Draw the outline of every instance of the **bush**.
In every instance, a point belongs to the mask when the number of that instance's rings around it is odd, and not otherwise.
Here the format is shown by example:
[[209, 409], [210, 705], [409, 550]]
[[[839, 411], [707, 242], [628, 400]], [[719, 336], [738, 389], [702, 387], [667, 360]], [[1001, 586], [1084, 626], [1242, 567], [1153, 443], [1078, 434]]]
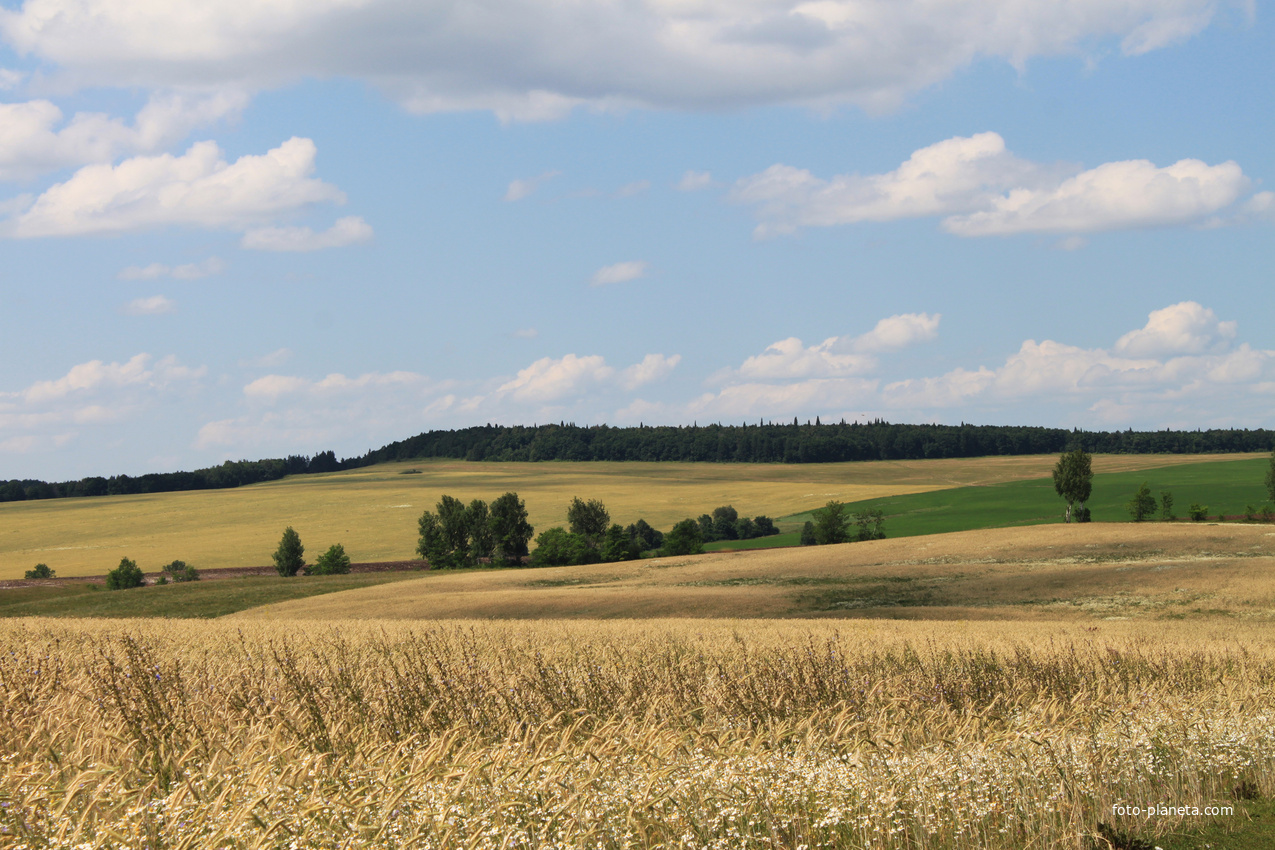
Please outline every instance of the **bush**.
[[1188, 513], [1191, 520], [1197, 522], [1201, 522], [1208, 519], [1209, 506], [1193, 503], [1189, 508]]
[[180, 560], [175, 560], [163, 568], [164, 572], [167, 576], [161, 576], [160, 583], [167, 583], [167, 579], [178, 583], [196, 581], [200, 580], [199, 574], [195, 567]]
[[824, 508], [813, 511], [814, 523], [814, 534], [816, 543], [820, 545], [828, 545], [849, 542], [850, 538], [848, 527], [849, 517], [846, 513], [847, 507], [844, 503], [831, 499]]
[[1134, 496], [1127, 504], [1127, 508], [1134, 522], [1142, 522], [1156, 510], [1156, 500], [1151, 494], [1148, 484], [1144, 482]]
[[1075, 510], [1073, 514], [1074, 521], [1077, 523], [1087, 523], [1091, 521], [1091, 510], [1087, 507], [1083, 507]]
[[595, 560], [594, 551], [583, 536], [569, 532], [561, 527], [553, 527], [540, 534], [536, 539], [537, 548], [530, 553], [530, 564], [534, 567], [576, 565], [590, 563]]
[[881, 510], [865, 510], [852, 515], [857, 528], [856, 540], [863, 541], [882, 539], [886, 537], [884, 529], [884, 517]]
[[703, 537], [700, 525], [697, 521], [689, 518], [678, 522], [665, 537], [664, 544], [659, 553], [664, 556], [678, 556], [704, 553]]
[[1161, 521], [1172, 521], [1176, 519], [1173, 508], [1174, 506], [1174, 499], [1171, 491], [1161, 491]]
[[138, 587], [144, 585], [144, 575], [134, 560], [124, 557], [117, 568], [107, 573], [106, 584], [108, 590], [120, 590]]
[[327, 575], [348, 574], [351, 569], [351, 560], [341, 544], [334, 544], [318, 558], [315, 565], [309, 572], [315, 575]]
[[38, 563], [34, 568], [25, 572], [25, 579], [48, 579], [55, 578], [55, 571], [50, 569], [47, 564], [42, 563]]
[[272, 556], [278, 575], [290, 577], [297, 575], [305, 566], [304, 557], [304, 548], [298, 534], [290, 525], [285, 529], [278, 547]]
[[1269, 523], [1275, 520], [1275, 511], [1270, 504], [1264, 504], [1261, 509], [1260, 513], [1260, 517], [1263, 522]]
[[806, 521], [803, 526], [800, 535], [800, 545], [804, 546], [817, 545], [817, 540], [814, 523], [811, 521]]

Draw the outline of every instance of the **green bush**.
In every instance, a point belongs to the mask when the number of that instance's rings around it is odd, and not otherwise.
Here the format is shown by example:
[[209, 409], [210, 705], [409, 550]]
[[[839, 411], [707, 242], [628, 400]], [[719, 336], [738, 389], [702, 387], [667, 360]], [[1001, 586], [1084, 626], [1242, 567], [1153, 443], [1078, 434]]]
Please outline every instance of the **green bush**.
[[117, 568], [107, 573], [106, 580], [107, 590], [120, 590], [138, 587], [144, 585], [144, 575], [136, 562], [124, 556]]
[[48, 579], [55, 578], [55, 571], [50, 569], [47, 564], [39, 563], [33, 569], [25, 572], [25, 579]]
[[1189, 517], [1192, 521], [1199, 522], [1204, 521], [1208, 519], [1209, 505], [1201, 505], [1197, 503], [1193, 503], [1188, 510]]
[[803, 526], [800, 535], [800, 545], [805, 546], [816, 545], [818, 541], [816, 536], [814, 523], [811, 521], [806, 521]]
[[195, 581], [201, 580], [199, 574], [195, 567], [180, 560], [175, 560], [164, 567], [164, 571], [167, 576], [162, 577], [177, 583]]
[[660, 551], [662, 556], [678, 556], [704, 553], [703, 536], [700, 525], [696, 520], [687, 518], [677, 523], [665, 537], [664, 544]]
[[315, 565], [309, 572], [315, 575], [326, 575], [349, 574], [351, 567], [351, 560], [341, 544], [334, 544], [318, 558]]
[[572, 533], [561, 527], [553, 527], [541, 533], [536, 539], [537, 547], [530, 554], [530, 565], [534, 567], [576, 565], [590, 563], [595, 560], [594, 553], [584, 536]]

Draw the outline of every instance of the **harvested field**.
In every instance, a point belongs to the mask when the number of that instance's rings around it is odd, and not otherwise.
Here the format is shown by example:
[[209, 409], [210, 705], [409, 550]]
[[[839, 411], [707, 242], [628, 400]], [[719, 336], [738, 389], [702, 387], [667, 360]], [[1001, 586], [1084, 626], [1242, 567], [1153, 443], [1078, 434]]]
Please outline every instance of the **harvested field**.
[[1267, 621], [1275, 618], [1275, 531], [1266, 525], [1144, 524], [1091, 524], [984, 530], [833, 546], [730, 552], [592, 566], [428, 574], [387, 587], [372, 587], [248, 610], [237, 617], [436, 619], [440, 618], [825, 617], [876, 617], [936, 619], [1173, 619], [1224, 616]]

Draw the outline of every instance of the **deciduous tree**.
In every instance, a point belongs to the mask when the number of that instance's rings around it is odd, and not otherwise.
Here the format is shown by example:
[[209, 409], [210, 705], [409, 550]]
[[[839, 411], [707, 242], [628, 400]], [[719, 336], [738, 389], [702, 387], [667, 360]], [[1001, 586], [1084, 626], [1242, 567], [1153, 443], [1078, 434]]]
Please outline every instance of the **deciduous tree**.
[[524, 502], [513, 492], [507, 492], [492, 502], [490, 520], [494, 546], [494, 556], [507, 565], [518, 565], [528, 553], [528, 545], [535, 529], [528, 523], [528, 513]]
[[1071, 522], [1073, 505], [1078, 503], [1082, 511], [1085, 503], [1091, 496], [1092, 482], [1091, 456], [1079, 447], [1062, 455], [1053, 470], [1053, 478], [1056, 491], [1067, 502], [1066, 522]]
[[297, 532], [290, 526], [285, 529], [278, 547], [272, 557], [278, 574], [282, 576], [295, 576], [305, 566], [304, 557], [304, 547]]

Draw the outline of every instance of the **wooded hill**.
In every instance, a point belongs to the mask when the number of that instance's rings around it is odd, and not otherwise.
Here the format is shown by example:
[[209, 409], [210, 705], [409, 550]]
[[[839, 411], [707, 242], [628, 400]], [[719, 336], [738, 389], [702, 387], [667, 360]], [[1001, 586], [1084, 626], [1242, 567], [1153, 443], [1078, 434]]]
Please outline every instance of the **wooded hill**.
[[817, 419], [808, 423], [622, 427], [557, 424], [525, 426], [478, 426], [457, 430], [434, 430], [370, 451], [363, 456], [338, 460], [333, 452], [254, 461], [228, 461], [219, 466], [187, 472], [89, 478], [55, 483], [33, 480], [0, 481], [0, 501], [217, 489], [278, 479], [288, 475], [337, 471], [391, 461], [434, 458], [508, 462], [561, 461], [666, 461], [741, 463], [818, 463], [879, 460], [1053, 454], [1078, 445], [1091, 453], [1168, 453], [1179, 454], [1257, 452], [1275, 449], [1275, 430], [1215, 429], [1204, 431], [1089, 431], [1020, 426], [932, 425], [893, 424], [885, 422], [823, 424]]

